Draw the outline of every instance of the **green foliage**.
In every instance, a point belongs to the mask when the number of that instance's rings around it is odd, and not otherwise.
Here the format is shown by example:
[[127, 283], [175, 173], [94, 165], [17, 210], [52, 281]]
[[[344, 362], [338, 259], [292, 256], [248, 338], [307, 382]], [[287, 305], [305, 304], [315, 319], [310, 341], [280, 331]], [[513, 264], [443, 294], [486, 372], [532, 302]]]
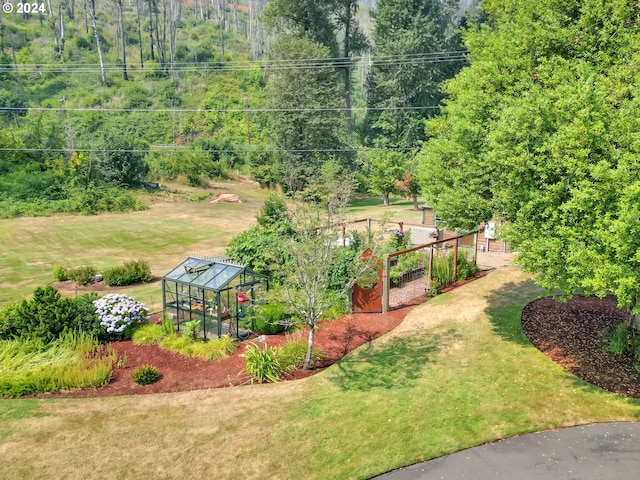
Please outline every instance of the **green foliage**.
[[90, 277], [96, 275], [97, 271], [95, 267], [86, 265], [88, 266], [82, 266], [71, 269], [68, 272], [69, 279], [73, 280], [77, 285], [86, 285], [90, 282]]
[[[307, 351], [307, 345], [302, 341], [291, 341], [283, 345], [274, 348], [276, 355], [277, 361], [281, 369], [286, 373], [303, 367]], [[312, 361], [314, 364], [319, 361], [322, 360], [323, 356], [318, 350], [312, 349]]]
[[264, 345], [262, 349], [257, 345], [252, 343], [247, 345], [244, 355], [244, 364], [243, 373], [248, 374], [252, 382], [262, 383], [273, 382], [278, 382], [283, 372], [278, 360], [275, 350]]
[[217, 360], [226, 358], [236, 350], [236, 344], [233, 338], [229, 335], [226, 335], [219, 338], [211, 339], [206, 342], [197, 342], [192, 345], [190, 355], [199, 358], [206, 360]]
[[[247, 345], [245, 353], [243, 355], [245, 364], [243, 370], [244, 373], [250, 376], [252, 382], [262, 383], [273, 382], [278, 382], [284, 374], [303, 367], [307, 352], [307, 345], [301, 341], [291, 341], [282, 346], [274, 347], [267, 347], [266, 343], [262, 349], [254, 343]], [[312, 354], [312, 361], [316, 362], [322, 359], [323, 355], [319, 352], [313, 349]]]
[[287, 304], [273, 302], [267, 304], [258, 306], [254, 308], [255, 316], [255, 327], [257, 332], [269, 335], [278, 333], [282, 331], [291, 324], [290, 316], [287, 312]]
[[454, 275], [453, 262], [453, 254], [447, 252], [434, 255], [432, 269], [432, 277], [438, 284], [441, 287], [449, 285], [457, 281]]
[[639, 312], [640, 278], [640, 238], [637, 234], [637, 220], [640, 213], [640, 147], [637, 141], [639, 97], [633, 93], [640, 84], [640, 73], [633, 66], [640, 58], [636, 45], [640, 37], [636, 6], [628, 2], [528, 2], [524, 0], [488, 0], [482, 3], [489, 20], [482, 28], [471, 28], [464, 34], [471, 64], [444, 88], [449, 97], [442, 117], [427, 126], [433, 139], [426, 144], [421, 155], [424, 195], [451, 227], [470, 228], [487, 219], [503, 217], [510, 222], [501, 235], [519, 254], [516, 261], [530, 272], [537, 273], [536, 281], [548, 289], [559, 289], [569, 296], [577, 290], [600, 296], [615, 293], [620, 305]]
[[68, 268], [62, 265], [56, 265], [53, 269], [53, 275], [55, 280], [58, 281], [66, 281], [70, 279], [70, 272]]
[[[267, 91], [273, 103], [286, 110], [275, 112], [268, 118], [272, 144], [283, 151], [274, 154], [275, 159], [283, 176], [278, 180], [290, 191], [302, 191], [310, 179], [317, 177], [323, 164], [332, 159], [336, 159], [344, 166], [353, 165], [353, 153], [350, 149], [345, 138], [342, 113], [339, 109], [342, 105], [336, 70], [327, 61], [326, 66], [319, 65], [315, 68], [295, 69], [280, 69], [270, 74]], [[318, 59], [329, 59], [333, 56], [329, 48], [306, 36], [300, 38], [293, 34], [281, 34], [271, 46], [276, 60], [291, 61], [313, 58]], [[315, 112], [297, 110], [302, 106]]]
[[[368, 111], [363, 131], [365, 144], [394, 147], [414, 148], [427, 138], [424, 128], [424, 120], [438, 111], [428, 107], [440, 104], [442, 98], [441, 85], [444, 80], [453, 76], [463, 64], [463, 60], [457, 58], [450, 61], [401, 62], [395, 63], [381, 62], [373, 65], [367, 80], [368, 105], [375, 108]], [[460, 40], [457, 34], [456, 13], [452, 3], [438, 0], [425, 0], [417, 2], [409, 2], [402, 0], [378, 0], [374, 14], [375, 24], [373, 35], [374, 51], [381, 56], [389, 56], [418, 54], [423, 55], [428, 52], [448, 52], [461, 50]], [[405, 107], [419, 107], [414, 109]]]
[[173, 333], [165, 336], [160, 343], [160, 347], [165, 350], [174, 351], [185, 355], [189, 355], [191, 350], [190, 351], [193, 341], [189, 335], [178, 335], [177, 333]]
[[165, 335], [170, 335], [175, 333], [176, 331], [176, 327], [172, 320], [167, 316], [165, 316], [167, 315], [163, 316], [161, 324], [162, 330]]
[[274, 229], [266, 229], [256, 225], [235, 236], [226, 246], [226, 254], [242, 264], [246, 267], [257, 272], [265, 274], [277, 279], [282, 277], [283, 271], [282, 266], [287, 263], [288, 255], [284, 245], [285, 245], [284, 239]]
[[117, 352], [113, 350], [105, 350], [89, 335], [70, 332], [47, 344], [40, 339], [22, 340], [0, 340], [0, 397], [16, 397], [32, 394], [79, 388], [97, 388], [106, 384], [110, 380], [114, 364], [117, 360]]
[[186, 334], [192, 339], [190, 340], [197, 341], [198, 339], [198, 335], [200, 328], [200, 324], [202, 323], [198, 320], [193, 320], [185, 323], [186, 330]]
[[141, 365], [132, 375], [132, 379], [134, 383], [141, 386], [146, 385], [152, 384], [159, 380], [161, 376], [156, 368], [150, 365]]
[[103, 274], [105, 283], [110, 286], [121, 286], [130, 285], [138, 283], [147, 282], [151, 280], [151, 272], [149, 262], [142, 260], [130, 260], [124, 262], [123, 266], [118, 266], [105, 270]]
[[94, 294], [80, 296], [76, 298], [62, 298], [59, 292], [51, 286], [43, 288], [39, 287], [35, 289], [32, 298], [16, 304], [12, 304], [0, 310], [0, 339], [39, 339], [46, 343], [54, 341], [62, 336], [65, 332], [80, 331], [102, 340], [103, 329], [100, 328], [99, 320], [92, 303], [98, 296]]
[[132, 336], [133, 343], [141, 345], [154, 344], [159, 344], [165, 336], [166, 334], [163, 329], [162, 325], [149, 323], [143, 325], [136, 329]]
[[281, 231], [285, 230], [289, 220], [288, 209], [284, 199], [282, 195], [275, 192], [271, 192], [262, 207], [260, 212], [256, 218], [259, 225], [264, 228], [273, 229], [277, 231]]
[[628, 352], [630, 344], [630, 336], [629, 327], [624, 324], [617, 324], [610, 329], [606, 334], [606, 350], [617, 356], [621, 356]]
[[[457, 280], [463, 280], [473, 275], [477, 272], [478, 268], [468, 257], [464, 250], [459, 249], [457, 259], [457, 275], [454, 277], [453, 260], [453, 252], [439, 252], [434, 255], [433, 261], [432, 276], [431, 293], [444, 287], [453, 283]], [[425, 273], [428, 275], [428, 271]]]
[[397, 182], [401, 179], [404, 172], [404, 165], [406, 161], [405, 155], [401, 152], [387, 151], [374, 151], [369, 154], [365, 160], [365, 169], [367, 173], [367, 182], [369, 190], [372, 194], [382, 195], [384, 200], [384, 205], [389, 205], [389, 194], [397, 192]]
[[470, 277], [474, 275], [478, 272], [478, 267], [474, 262], [470, 260], [468, 254], [463, 250], [458, 250], [457, 267], [457, 280], [463, 280]]

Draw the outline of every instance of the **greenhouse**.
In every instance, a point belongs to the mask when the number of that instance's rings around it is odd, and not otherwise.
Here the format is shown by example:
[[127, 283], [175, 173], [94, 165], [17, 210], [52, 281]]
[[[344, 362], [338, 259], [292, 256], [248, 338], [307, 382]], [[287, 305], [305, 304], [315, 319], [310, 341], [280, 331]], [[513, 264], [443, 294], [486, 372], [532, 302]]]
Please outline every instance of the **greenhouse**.
[[178, 331], [185, 322], [200, 321], [200, 327], [205, 339], [209, 331], [220, 337], [224, 334], [230, 333], [237, 337], [241, 336], [240, 321], [251, 309], [260, 289], [268, 290], [268, 277], [248, 269], [227, 257], [206, 258], [190, 256], [162, 278], [163, 304], [164, 314], [176, 321]]

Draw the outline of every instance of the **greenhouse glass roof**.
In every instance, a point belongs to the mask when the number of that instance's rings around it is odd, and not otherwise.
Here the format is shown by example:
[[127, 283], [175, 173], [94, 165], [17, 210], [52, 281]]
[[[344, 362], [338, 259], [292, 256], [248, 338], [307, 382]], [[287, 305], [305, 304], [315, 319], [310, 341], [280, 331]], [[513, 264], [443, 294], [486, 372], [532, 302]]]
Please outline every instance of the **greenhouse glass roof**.
[[249, 277], [254, 276], [256, 280], [262, 279], [267, 277], [244, 267], [231, 261], [229, 257], [208, 258], [190, 257], [184, 261], [165, 276], [164, 280], [172, 281], [191, 285], [216, 291], [224, 290], [227, 285], [240, 274], [244, 273]]

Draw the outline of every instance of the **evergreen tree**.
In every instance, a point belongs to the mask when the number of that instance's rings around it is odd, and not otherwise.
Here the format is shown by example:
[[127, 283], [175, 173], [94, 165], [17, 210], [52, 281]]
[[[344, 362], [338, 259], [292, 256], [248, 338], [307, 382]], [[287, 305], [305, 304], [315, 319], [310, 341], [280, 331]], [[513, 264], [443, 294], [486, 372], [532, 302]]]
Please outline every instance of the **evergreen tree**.
[[426, 138], [424, 130], [424, 119], [433, 115], [436, 110], [428, 107], [436, 106], [442, 101], [441, 85], [444, 80], [453, 76], [462, 64], [460, 56], [440, 55], [424, 55], [461, 50], [455, 19], [455, 10], [453, 2], [438, 0], [379, 0], [373, 15], [375, 23], [374, 32], [374, 62], [367, 81], [367, 104], [370, 109], [367, 114], [364, 136], [365, 143], [372, 145], [413, 148]]

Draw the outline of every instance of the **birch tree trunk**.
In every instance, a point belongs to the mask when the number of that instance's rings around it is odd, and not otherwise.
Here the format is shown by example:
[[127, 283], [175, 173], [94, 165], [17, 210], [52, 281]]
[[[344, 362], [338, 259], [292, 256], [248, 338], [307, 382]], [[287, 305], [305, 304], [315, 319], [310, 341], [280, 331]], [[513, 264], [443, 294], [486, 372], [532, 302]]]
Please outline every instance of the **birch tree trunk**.
[[95, 0], [89, 0], [89, 13], [91, 18], [91, 22], [97, 47], [100, 65], [101, 77], [101, 81], [103, 85], [107, 85], [107, 81], [101, 44], [100, 37], [98, 31], [97, 24], [97, 20], [95, 6]]

